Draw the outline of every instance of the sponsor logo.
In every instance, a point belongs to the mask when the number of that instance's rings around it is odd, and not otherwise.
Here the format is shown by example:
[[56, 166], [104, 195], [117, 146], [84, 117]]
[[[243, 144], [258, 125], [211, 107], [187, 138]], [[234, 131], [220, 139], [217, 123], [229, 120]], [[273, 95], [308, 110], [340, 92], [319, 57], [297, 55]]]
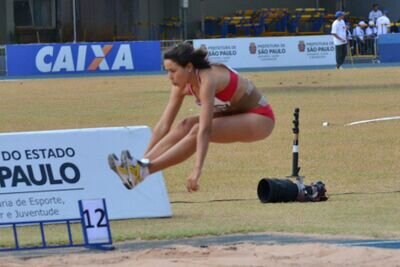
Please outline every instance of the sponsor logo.
[[220, 45], [216, 46], [209, 46], [207, 47], [209, 56], [217, 58], [218, 57], [228, 58], [234, 56], [238, 55], [237, 54], [236, 46], [234, 45]]
[[46, 184], [55, 185], [62, 184], [64, 183], [73, 184], [77, 183], [80, 179], [81, 175], [78, 167], [74, 164], [70, 162], [66, 162], [56, 167], [48, 163], [44, 164], [32, 165], [16, 165], [10, 168], [6, 166], [0, 166], [0, 188], [9, 187], [16, 187], [20, 184], [23, 184], [27, 186], [34, 186], [32, 185], [41, 186]]
[[[61, 46], [57, 52], [54, 46], [44, 46], [38, 51], [35, 57], [35, 65], [38, 70], [43, 73], [71, 72], [88, 71], [118, 71], [122, 69], [129, 70], [134, 70], [134, 67], [131, 48], [130, 44], [112, 45], [97, 45], [67, 45]], [[115, 53], [110, 53], [112, 50], [116, 50]], [[89, 64], [85, 63], [89, 60]]]
[[299, 52], [305, 52], [306, 46], [304, 41], [302, 40], [300, 40], [298, 44], [298, 48]]
[[257, 47], [255, 43], [253, 42], [252, 41], [249, 45], [249, 50], [250, 54], [256, 54], [257, 52]]
[[[77, 165], [71, 162], [76, 154], [74, 149], [70, 147], [65, 148], [50, 148], [26, 149], [22, 151], [17, 150], [9, 151], [1, 151], [0, 156], [0, 188], [13, 187], [17, 187], [21, 184], [27, 186], [58, 185], [61, 184], [75, 184], [79, 182], [81, 178], [81, 173]], [[23, 160], [28, 161], [34, 161], [30, 164], [16, 163]], [[56, 164], [55, 159], [62, 160]], [[40, 160], [41, 164], [37, 164], [36, 160]], [[4, 166], [3, 163], [8, 163], [8, 166]]]
[[285, 44], [281, 44], [275, 43], [277, 44], [259, 44], [257, 47], [257, 51], [260, 56], [263, 55], [281, 55], [286, 54], [287, 50], [286, 52]]

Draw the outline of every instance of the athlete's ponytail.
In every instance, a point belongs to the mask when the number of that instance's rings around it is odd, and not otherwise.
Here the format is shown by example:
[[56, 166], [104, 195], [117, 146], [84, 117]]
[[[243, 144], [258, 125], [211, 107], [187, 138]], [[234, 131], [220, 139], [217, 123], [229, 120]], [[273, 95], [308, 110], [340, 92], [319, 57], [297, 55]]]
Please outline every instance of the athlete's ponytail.
[[207, 58], [207, 52], [202, 49], [197, 49], [195, 50], [191, 44], [185, 42], [175, 46], [169, 50], [164, 54], [164, 60], [167, 59], [171, 60], [183, 67], [187, 66], [187, 64], [192, 63], [195, 69], [206, 69], [211, 67], [210, 63]]

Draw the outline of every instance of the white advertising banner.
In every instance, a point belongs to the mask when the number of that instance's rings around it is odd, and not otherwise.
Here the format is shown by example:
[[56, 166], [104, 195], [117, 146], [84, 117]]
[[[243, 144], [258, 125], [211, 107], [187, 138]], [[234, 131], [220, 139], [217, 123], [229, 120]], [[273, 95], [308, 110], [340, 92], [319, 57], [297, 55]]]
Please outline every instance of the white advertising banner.
[[283, 37], [268, 37], [246, 38], [207, 39], [193, 40], [194, 47], [208, 50], [208, 57], [211, 62], [222, 63], [228, 65], [233, 68], [258, 68], [279, 67], [335, 65], [335, 47], [331, 36], [327, 35], [322, 35], [318, 36], [305, 36]]
[[155, 217], [167, 217], [172, 215], [171, 209], [163, 177], [161, 172], [153, 174], [131, 190], [126, 189], [118, 177], [108, 166], [107, 156], [111, 153], [119, 154], [123, 150], [128, 149], [134, 157], [141, 158], [148, 143], [151, 135], [151, 130], [145, 126], [119, 127], [32, 132], [12, 133], [6, 133], [0, 134], [0, 223], [51, 220], [59, 220], [75, 218], [80, 218], [78, 200], [102, 198], [106, 200], [109, 218], [116, 219]]

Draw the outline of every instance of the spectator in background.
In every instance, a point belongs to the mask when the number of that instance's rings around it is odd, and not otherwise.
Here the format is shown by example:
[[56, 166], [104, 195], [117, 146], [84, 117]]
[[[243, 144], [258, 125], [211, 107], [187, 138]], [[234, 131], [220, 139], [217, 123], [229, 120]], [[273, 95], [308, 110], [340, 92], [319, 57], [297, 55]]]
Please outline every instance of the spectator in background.
[[336, 19], [333, 23], [331, 29], [331, 35], [332, 33], [336, 52], [336, 68], [338, 69], [342, 69], [342, 65], [344, 62], [347, 52], [347, 28], [345, 23], [344, 20], [345, 13], [342, 11], [337, 11], [335, 15]]
[[393, 33], [398, 33], [400, 32], [399, 29], [400, 23], [400, 19], [396, 22], [398, 23], [393, 23], [390, 28], [390, 32]]
[[367, 50], [367, 54], [375, 54], [375, 39], [377, 35], [377, 28], [375, 27], [375, 23], [371, 20], [370, 22], [369, 20], [368, 26], [365, 31], [365, 39]]
[[[345, 22], [346, 28], [346, 34], [347, 40], [349, 40], [353, 39], [352, 28], [352, 24], [351, 26], [350, 22]], [[353, 27], [356, 26], [358, 25], [353, 25]]]
[[366, 37], [369, 38], [375, 38], [377, 35], [377, 27], [376, 29], [374, 21], [369, 21], [368, 27], [366, 28], [365, 33]]
[[369, 14], [369, 21], [373, 21], [376, 24], [377, 19], [383, 15], [381, 11], [380, 9], [379, 11], [379, 5], [377, 4], [373, 4], [372, 7], [372, 9]]
[[353, 26], [349, 23], [351, 22], [345, 22], [346, 28], [346, 37], [348, 44], [348, 49], [350, 49], [350, 52], [353, 56], [355, 53], [355, 43], [356, 41], [354, 37], [353, 38], [352, 30], [356, 25]]
[[356, 45], [356, 46], [358, 49], [358, 53], [361, 54], [365, 54], [365, 34], [364, 30], [367, 25], [364, 21], [360, 21], [353, 30], [353, 37], [355, 41]]
[[388, 12], [386, 9], [383, 13], [384, 13], [384, 15], [378, 18], [376, 22], [377, 34], [377, 36], [375, 40], [376, 53], [377, 57], [375, 60], [375, 62], [379, 63], [380, 62], [379, 57], [380, 52], [379, 50], [379, 46], [376, 44], [378, 43], [377, 41], [380, 36], [388, 33], [390, 29], [390, 24], [391, 24], [390, 20], [387, 16]]
[[377, 31], [377, 35], [378, 37], [383, 34], [387, 34], [389, 32], [390, 24], [391, 24], [390, 20], [387, 16], [388, 13], [390, 13], [386, 10], [385, 10], [383, 15], [377, 19], [376, 23]]

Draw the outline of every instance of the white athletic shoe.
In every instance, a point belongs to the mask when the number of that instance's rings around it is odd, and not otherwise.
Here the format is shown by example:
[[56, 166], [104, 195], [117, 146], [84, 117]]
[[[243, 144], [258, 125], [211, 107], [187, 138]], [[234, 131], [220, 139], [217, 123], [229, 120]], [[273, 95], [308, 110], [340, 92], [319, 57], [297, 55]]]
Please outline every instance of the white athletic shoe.
[[135, 186], [134, 185], [129, 175], [128, 170], [126, 166], [123, 162], [119, 160], [117, 156], [113, 153], [114, 154], [109, 154], [108, 158], [108, 162], [109, 166], [119, 177], [124, 185], [127, 189], [131, 189]]
[[132, 156], [128, 150], [123, 150], [121, 153], [121, 162], [126, 166], [130, 180], [133, 181], [133, 186], [135, 186], [141, 182], [142, 182], [144, 177], [142, 175], [142, 167], [138, 160], [137, 160]]

